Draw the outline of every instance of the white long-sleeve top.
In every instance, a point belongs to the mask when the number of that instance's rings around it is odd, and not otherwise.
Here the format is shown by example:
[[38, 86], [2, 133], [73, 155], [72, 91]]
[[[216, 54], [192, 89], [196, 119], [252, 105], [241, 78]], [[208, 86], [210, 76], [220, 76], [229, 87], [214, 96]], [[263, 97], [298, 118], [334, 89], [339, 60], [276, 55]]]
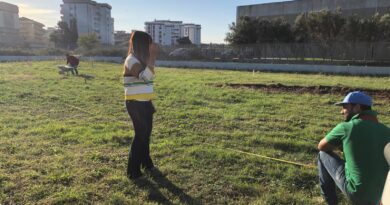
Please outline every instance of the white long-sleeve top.
[[[146, 67], [145, 69], [141, 71], [137, 77], [132, 76], [128, 76], [124, 77], [124, 78], [125, 101], [126, 100], [148, 101], [154, 98], [153, 85], [153, 81], [154, 75], [150, 68]], [[141, 62], [136, 58], [136, 57], [131, 54], [126, 58], [125, 63], [125, 68], [131, 70], [134, 64], [139, 63]]]

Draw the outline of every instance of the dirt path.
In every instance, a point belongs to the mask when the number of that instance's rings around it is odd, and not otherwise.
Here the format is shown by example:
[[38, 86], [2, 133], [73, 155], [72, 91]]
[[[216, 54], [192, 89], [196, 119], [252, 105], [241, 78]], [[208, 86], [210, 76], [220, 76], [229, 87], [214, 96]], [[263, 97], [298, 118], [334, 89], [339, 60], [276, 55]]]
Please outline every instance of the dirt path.
[[359, 90], [364, 92], [375, 98], [383, 98], [390, 99], [390, 90], [369, 89], [365, 88], [353, 88], [349, 87], [331, 86], [325, 86], [321, 85], [317, 86], [291, 86], [280, 84], [249, 84], [229, 83], [224, 84], [213, 84], [217, 87], [221, 87], [244, 88], [259, 89], [268, 92], [282, 92], [301, 93], [324, 94], [330, 94], [345, 95], [349, 92]]

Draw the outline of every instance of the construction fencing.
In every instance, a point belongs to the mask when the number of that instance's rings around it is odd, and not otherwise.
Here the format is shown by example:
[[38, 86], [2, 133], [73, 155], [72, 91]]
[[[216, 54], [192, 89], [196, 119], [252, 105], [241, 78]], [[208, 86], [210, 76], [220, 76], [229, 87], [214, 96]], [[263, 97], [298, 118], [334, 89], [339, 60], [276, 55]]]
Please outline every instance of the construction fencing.
[[[0, 56], [0, 62], [9, 62], [28, 61], [50, 61], [48, 60], [55, 61], [60, 61], [64, 63], [66, 62], [66, 57], [64, 56]], [[100, 56], [95, 56], [91, 57], [87, 56], [79, 56], [80, 60], [83, 61], [94, 62], [92, 61], [102, 62], [106, 62], [123, 63], [123, 58], [121, 57]]]
[[388, 42], [337, 42], [323, 43], [272, 43], [254, 44], [234, 46], [232, 45], [203, 45], [197, 46], [193, 45], [163, 46], [160, 54], [159, 59], [164, 60], [196, 60], [219, 61], [246, 62], [276, 62], [281, 61], [287, 63], [300, 63], [333, 64], [347, 65], [348, 64], [366, 64], [373, 63], [390, 65], [390, 43]]

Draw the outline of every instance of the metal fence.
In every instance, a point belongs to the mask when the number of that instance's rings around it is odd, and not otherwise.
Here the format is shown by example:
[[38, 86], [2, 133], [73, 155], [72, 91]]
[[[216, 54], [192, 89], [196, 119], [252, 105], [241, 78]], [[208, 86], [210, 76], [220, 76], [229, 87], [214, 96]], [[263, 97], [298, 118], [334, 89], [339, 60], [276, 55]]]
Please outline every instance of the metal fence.
[[[0, 56], [0, 62], [9, 62], [28, 61], [55, 61], [65, 63], [66, 61], [66, 57], [64, 56]], [[124, 58], [120, 57], [100, 56], [79, 56], [80, 60], [82, 61], [95, 62], [93, 61], [102, 62], [107, 62], [122, 63]]]
[[199, 46], [189, 45], [185, 46], [181, 45], [175, 46], [163, 46], [160, 54], [159, 59], [164, 60], [196, 60], [219, 61], [248, 62], [271, 62], [298, 63], [334, 64], [379, 64], [390, 65], [390, 42], [377, 42], [373, 43], [369, 42], [332, 42], [330, 43], [270, 43], [234, 46], [232, 45], [203, 45]]
[[[315, 64], [338, 65], [359, 65], [382, 66], [390, 66], [390, 42], [329, 42], [327, 43], [270, 43], [243, 45], [224, 45], [218, 44], [188, 45], [162, 46], [157, 60], [168, 60], [203, 61], [226, 62], [264, 63], [299, 64]], [[109, 56], [118, 57], [115, 62], [123, 61], [127, 54], [127, 48], [118, 47], [114, 52], [108, 52]], [[0, 61], [12, 61], [18, 58], [17, 56], [11, 56], [0, 55]], [[36, 57], [22, 57], [28, 60], [37, 60]], [[102, 55], [107, 55], [107, 52], [102, 52]]]

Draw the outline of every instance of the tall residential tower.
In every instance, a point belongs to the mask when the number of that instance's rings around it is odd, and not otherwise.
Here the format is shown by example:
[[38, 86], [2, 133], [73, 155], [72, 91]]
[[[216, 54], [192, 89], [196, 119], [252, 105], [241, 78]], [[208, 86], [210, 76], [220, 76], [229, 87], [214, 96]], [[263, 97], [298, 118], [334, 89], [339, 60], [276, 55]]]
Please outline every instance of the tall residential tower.
[[114, 20], [111, 16], [111, 11], [112, 7], [108, 4], [102, 3], [98, 3], [94, 1], [90, 0], [63, 0], [63, 4], [61, 6], [62, 21], [67, 22], [69, 26], [71, 19], [75, 19], [77, 24], [78, 34], [79, 36], [92, 34], [95, 33], [99, 38], [101, 43], [107, 45], [114, 45]]
[[45, 39], [44, 34], [45, 34], [45, 30], [43, 29], [44, 25], [43, 24], [28, 18], [22, 17], [20, 19], [20, 33], [24, 43], [26, 47], [27, 46], [31, 48], [43, 48], [47, 46], [46, 40], [47, 42], [48, 40], [49, 39]]
[[0, 1], [0, 46], [11, 46], [20, 45], [20, 38], [19, 31], [20, 27], [19, 18], [19, 8], [15, 5]]
[[192, 43], [196, 45], [201, 45], [201, 26], [194, 24], [185, 24], [181, 21], [160, 20], [156, 20], [151, 22], [145, 22], [145, 31], [150, 34], [155, 42], [162, 45], [173, 45], [177, 44], [177, 39], [184, 37], [189, 37]]

